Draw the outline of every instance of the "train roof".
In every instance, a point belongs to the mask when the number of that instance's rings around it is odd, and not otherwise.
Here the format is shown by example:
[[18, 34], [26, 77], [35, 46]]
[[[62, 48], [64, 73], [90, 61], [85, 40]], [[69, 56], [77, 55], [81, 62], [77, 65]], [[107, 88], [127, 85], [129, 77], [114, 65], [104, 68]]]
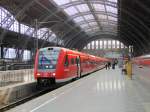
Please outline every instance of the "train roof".
[[108, 59], [100, 57], [99, 57], [85, 53], [73, 50], [62, 47], [58, 47], [50, 46], [52, 47], [48, 47], [40, 48], [39, 51], [42, 50], [52, 48], [58, 50], [62, 50], [70, 52], [75, 53], [82, 55], [87, 55], [92, 58], [100, 58], [104, 60], [108, 60]]

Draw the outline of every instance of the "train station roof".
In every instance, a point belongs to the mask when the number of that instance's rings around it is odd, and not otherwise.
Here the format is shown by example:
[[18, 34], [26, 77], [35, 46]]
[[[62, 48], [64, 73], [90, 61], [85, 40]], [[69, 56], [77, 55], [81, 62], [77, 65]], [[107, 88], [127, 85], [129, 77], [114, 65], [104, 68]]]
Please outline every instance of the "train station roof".
[[[43, 23], [44, 24], [39, 24], [39, 28], [44, 28], [42, 27], [50, 28], [57, 36], [59, 38], [63, 39], [66, 47], [73, 47], [77, 46], [84, 47], [89, 41], [94, 40], [100, 36], [100, 34], [102, 38], [107, 37], [112, 37], [116, 38], [117, 36], [117, 25], [118, 21], [117, 17], [118, 13], [117, 6], [117, 0], [10, 0], [12, 1], [6, 0], [1, 0], [0, 4], [14, 16], [16, 20], [22, 23], [27, 24], [30, 26], [34, 27], [34, 20], [37, 19], [39, 23]], [[77, 43], [79, 44], [81, 45], [77, 45]]]
[[[60, 44], [66, 47], [82, 49], [86, 45], [91, 41], [102, 38], [106, 38], [115, 39], [123, 42], [126, 46], [131, 45], [135, 46], [138, 53], [139, 48], [140, 50], [139, 54], [143, 53], [148, 52], [146, 47], [150, 45], [147, 40], [148, 38], [148, 33], [146, 36], [146, 32], [149, 31], [149, 26], [146, 24], [148, 19], [149, 8], [145, 3], [149, 4], [148, 0], [143, 1], [137, 0], [131, 0], [133, 1], [127, 0], [0, 0], [0, 6], [1, 6], [12, 14], [15, 19], [20, 23], [35, 28], [35, 21], [37, 18], [38, 24], [38, 29], [49, 29], [57, 37], [57, 41], [61, 41]], [[147, 14], [144, 16], [145, 20], [141, 19], [143, 14]], [[142, 46], [144, 49], [143, 51], [138, 45]], [[48, 35], [46, 39], [53, 37], [49, 36]], [[139, 25], [142, 25], [141, 29]], [[142, 30], [142, 28], [146, 30]]]

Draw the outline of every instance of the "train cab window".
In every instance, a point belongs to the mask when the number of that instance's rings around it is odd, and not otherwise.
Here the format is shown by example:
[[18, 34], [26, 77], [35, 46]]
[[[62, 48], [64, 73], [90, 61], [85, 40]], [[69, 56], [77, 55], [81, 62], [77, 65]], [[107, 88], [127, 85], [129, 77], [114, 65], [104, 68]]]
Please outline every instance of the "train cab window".
[[67, 66], [65, 67], [69, 66], [69, 62], [68, 55], [65, 56], [65, 61], [64, 66]]

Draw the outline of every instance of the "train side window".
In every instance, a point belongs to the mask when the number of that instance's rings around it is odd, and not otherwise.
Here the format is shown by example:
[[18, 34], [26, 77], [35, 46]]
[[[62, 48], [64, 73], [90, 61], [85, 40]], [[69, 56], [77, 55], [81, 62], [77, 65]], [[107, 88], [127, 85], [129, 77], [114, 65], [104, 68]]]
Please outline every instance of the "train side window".
[[69, 66], [69, 64], [68, 55], [65, 56], [65, 61], [64, 66]]
[[71, 63], [73, 66], [74, 62], [74, 58], [71, 59]]

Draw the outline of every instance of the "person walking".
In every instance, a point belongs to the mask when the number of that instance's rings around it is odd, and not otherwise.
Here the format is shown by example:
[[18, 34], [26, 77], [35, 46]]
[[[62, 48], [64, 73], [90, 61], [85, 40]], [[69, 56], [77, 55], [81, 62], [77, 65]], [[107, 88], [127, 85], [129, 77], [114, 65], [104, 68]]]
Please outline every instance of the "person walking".
[[106, 63], [108, 64], [108, 69], [110, 69], [111, 65], [111, 63], [110, 62]]
[[105, 65], [106, 71], [108, 67], [108, 66], [107, 62]]
[[114, 60], [113, 59], [112, 65], [112, 69], [115, 69], [115, 65], [116, 65]]

